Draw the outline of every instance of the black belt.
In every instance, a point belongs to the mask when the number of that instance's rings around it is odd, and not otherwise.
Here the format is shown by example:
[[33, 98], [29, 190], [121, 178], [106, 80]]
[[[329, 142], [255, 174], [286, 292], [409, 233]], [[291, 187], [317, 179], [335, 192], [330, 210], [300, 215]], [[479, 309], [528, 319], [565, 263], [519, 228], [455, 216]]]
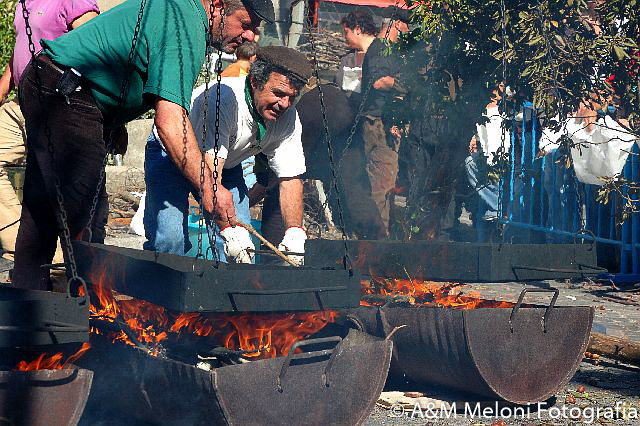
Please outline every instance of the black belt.
[[60, 74], [64, 74], [64, 72], [72, 68], [68, 67], [62, 66], [53, 61], [49, 56], [42, 52], [36, 56], [37, 61], [38, 61], [45, 64], [49, 66], [60, 73]]
[[37, 60], [57, 71], [61, 74], [61, 78], [57, 83], [55, 88], [56, 92], [63, 96], [68, 104], [70, 103], [69, 96], [75, 92], [80, 90], [83, 79], [80, 73], [72, 67], [62, 67], [57, 64], [49, 57], [45, 54], [42, 53], [37, 56]]

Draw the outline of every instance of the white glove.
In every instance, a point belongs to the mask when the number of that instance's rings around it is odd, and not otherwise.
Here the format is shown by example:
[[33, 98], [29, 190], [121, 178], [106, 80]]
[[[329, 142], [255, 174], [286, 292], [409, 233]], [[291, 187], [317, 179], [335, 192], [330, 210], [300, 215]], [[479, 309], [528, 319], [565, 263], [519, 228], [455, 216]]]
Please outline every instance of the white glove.
[[[281, 243], [279, 244], [278, 248], [280, 251], [300, 253], [304, 253], [305, 251], [304, 245], [307, 238], [305, 230], [300, 227], [289, 227], [286, 231]], [[304, 262], [304, 256], [289, 255], [289, 258], [295, 263], [302, 265]]]
[[231, 263], [253, 263], [254, 253], [247, 250], [250, 249], [255, 249], [249, 233], [246, 229], [240, 226], [228, 226], [221, 231], [220, 235], [224, 241], [224, 252], [228, 262]]

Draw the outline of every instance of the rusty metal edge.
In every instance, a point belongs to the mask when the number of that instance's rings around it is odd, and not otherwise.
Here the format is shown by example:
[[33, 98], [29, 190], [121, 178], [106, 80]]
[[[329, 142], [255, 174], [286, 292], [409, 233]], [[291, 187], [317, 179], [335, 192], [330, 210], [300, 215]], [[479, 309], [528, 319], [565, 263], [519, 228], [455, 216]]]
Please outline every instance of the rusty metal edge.
[[93, 380], [93, 371], [80, 368], [74, 365], [73, 366], [78, 372], [78, 374], [86, 375], [88, 379], [84, 383], [85, 387], [81, 404], [76, 404], [76, 411], [73, 416], [70, 425], [77, 425], [83, 413], [90, 394], [91, 389]]
[[234, 424], [231, 421], [232, 416], [230, 415], [229, 410], [225, 401], [221, 396], [219, 390], [218, 392], [219, 387], [218, 380], [218, 369], [214, 369], [214, 370], [210, 372], [211, 380], [212, 392], [217, 396], [219, 405], [221, 409], [222, 414], [226, 423], [231, 426]]
[[[555, 395], [555, 392], [559, 389], [563, 388], [571, 379], [577, 370], [581, 362], [583, 357], [577, 357], [577, 358], [567, 373], [563, 380], [559, 382], [555, 389], [548, 392], [542, 396], [540, 400], [544, 401]], [[469, 341], [469, 334], [466, 326], [466, 322], [469, 321], [467, 311], [463, 311], [463, 324], [465, 324], [464, 331], [465, 344], [472, 359], [474, 360], [473, 365], [480, 377], [483, 377], [477, 366], [475, 355], [472, 350], [472, 346]], [[483, 378], [485, 383], [497, 396], [506, 401], [517, 404], [526, 404], [531, 401], [519, 401], [505, 398], [502, 393], [499, 392]], [[584, 354], [588, 345], [590, 337], [590, 333], [588, 333], [582, 343], [580, 353]], [[589, 331], [591, 329], [595, 312], [595, 307], [589, 307], [590, 316], [589, 319]]]
[[26, 376], [40, 376], [44, 375], [48, 376], [64, 371], [68, 371], [72, 374], [77, 370], [77, 376], [76, 380], [80, 379], [80, 383], [83, 388], [83, 391], [81, 397], [75, 405], [73, 415], [71, 416], [69, 425], [77, 425], [83, 413], [87, 403], [91, 388], [93, 379], [93, 371], [78, 367], [72, 364], [73, 368], [66, 370], [53, 370], [49, 369], [26, 371], [12, 371], [12, 373], [17, 374], [23, 373]]
[[[389, 373], [389, 368], [387, 368], [384, 374], [380, 376], [380, 379], [375, 387], [376, 391], [374, 393], [375, 397], [371, 401], [363, 412], [362, 417], [354, 424], [357, 426], [362, 425], [366, 420], [369, 416], [373, 410], [379, 398], [386, 383], [387, 378]], [[384, 342], [389, 344], [385, 344], [385, 364], [390, 365], [391, 360], [393, 352], [393, 340], [385, 338]]]
[[[354, 424], [354, 426], [359, 426], [368, 418], [374, 407], [386, 383], [387, 377], [390, 369], [386, 367], [384, 374], [379, 375], [379, 379], [375, 386], [374, 396], [363, 411], [361, 416]], [[218, 401], [225, 419], [228, 425], [234, 426], [231, 420], [234, 417], [229, 413], [229, 409], [222, 395], [218, 390], [218, 380], [217, 370], [215, 370], [210, 372], [212, 379], [213, 392], [218, 396]], [[393, 350], [393, 341], [389, 339], [383, 339], [385, 354], [384, 355], [385, 362], [388, 366], [390, 363]]]

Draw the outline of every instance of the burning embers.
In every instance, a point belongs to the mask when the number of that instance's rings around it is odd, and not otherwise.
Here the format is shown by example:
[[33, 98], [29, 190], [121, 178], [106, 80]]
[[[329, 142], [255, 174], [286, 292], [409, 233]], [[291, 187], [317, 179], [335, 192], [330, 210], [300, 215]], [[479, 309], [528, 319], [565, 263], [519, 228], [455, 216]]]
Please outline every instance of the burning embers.
[[406, 279], [384, 278], [375, 277], [370, 280], [361, 280], [363, 294], [361, 306], [382, 305], [389, 301], [406, 302], [413, 305], [424, 305], [466, 310], [481, 308], [512, 308], [515, 304], [510, 302], [489, 300], [480, 298], [480, 293], [473, 291], [465, 294], [462, 288], [465, 284], [457, 283], [446, 283]]
[[[197, 339], [200, 347], [223, 348], [241, 355], [246, 359], [273, 358], [287, 354], [291, 346], [296, 342], [320, 330], [329, 322], [334, 321], [335, 312], [331, 311], [304, 313], [262, 313], [222, 314], [176, 313], [148, 302], [121, 295], [112, 290], [111, 279], [104, 270], [92, 282], [93, 295], [90, 310], [94, 333], [109, 334], [115, 342], [119, 341], [128, 345], [145, 347], [149, 353], [156, 355], [163, 350], [163, 346], [183, 343], [188, 344], [190, 340]], [[113, 327], [99, 327], [107, 323]]]
[[[94, 333], [107, 334], [113, 341], [146, 348], [150, 354], [157, 355], [166, 346], [183, 344], [187, 345], [195, 339], [199, 341], [198, 347], [202, 347], [204, 341], [209, 348], [226, 349], [248, 360], [270, 358], [286, 355], [294, 343], [321, 330], [326, 324], [335, 320], [336, 313], [332, 311], [304, 313], [244, 313], [240, 314], [176, 313], [146, 301], [134, 299], [114, 292], [112, 282], [116, 274], [109, 276], [106, 271], [110, 268], [102, 268], [92, 281], [92, 303], [90, 309]], [[380, 305], [391, 299], [398, 301], [459, 309], [492, 308], [511, 308], [514, 304], [481, 299], [474, 291], [466, 295], [461, 288], [462, 284], [441, 283], [413, 280], [375, 278], [362, 282], [363, 306]]]
[[82, 356], [87, 351], [91, 348], [89, 343], [83, 343], [80, 349], [75, 353], [64, 360], [64, 354], [60, 352], [50, 356], [46, 353], [42, 353], [35, 359], [31, 361], [20, 361], [14, 370], [19, 371], [50, 370], [64, 369], [72, 367], [72, 363]]

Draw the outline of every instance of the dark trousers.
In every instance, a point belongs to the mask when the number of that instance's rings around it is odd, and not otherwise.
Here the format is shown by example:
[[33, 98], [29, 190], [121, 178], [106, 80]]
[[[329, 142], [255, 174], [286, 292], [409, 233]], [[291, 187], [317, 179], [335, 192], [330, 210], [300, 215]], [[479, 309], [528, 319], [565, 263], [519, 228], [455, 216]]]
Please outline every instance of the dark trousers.
[[[13, 282], [16, 287], [45, 290], [50, 288], [48, 271], [40, 266], [52, 262], [56, 246], [56, 239], [60, 234], [65, 260], [68, 264], [68, 252], [62, 233], [63, 226], [58, 202], [56, 197], [55, 176], [59, 178], [61, 192], [71, 239], [79, 239], [89, 220], [89, 213], [99, 180], [106, 152], [103, 136], [103, 117], [88, 89], [84, 87], [74, 92], [66, 99], [54, 90], [62, 75], [61, 71], [43, 54], [36, 59], [37, 71], [32, 61], [24, 72], [19, 86], [20, 104], [25, 118], [28, 150], [20, 227], [17, 238]], [[90, 226], [93, 242], [103, 242], [107, 210], [107, 198], [103, 182], [96, 212]], [[35, 72], [40, 80], [40, 93]], [[50, 146], [54, 156], [48, 151]]]

